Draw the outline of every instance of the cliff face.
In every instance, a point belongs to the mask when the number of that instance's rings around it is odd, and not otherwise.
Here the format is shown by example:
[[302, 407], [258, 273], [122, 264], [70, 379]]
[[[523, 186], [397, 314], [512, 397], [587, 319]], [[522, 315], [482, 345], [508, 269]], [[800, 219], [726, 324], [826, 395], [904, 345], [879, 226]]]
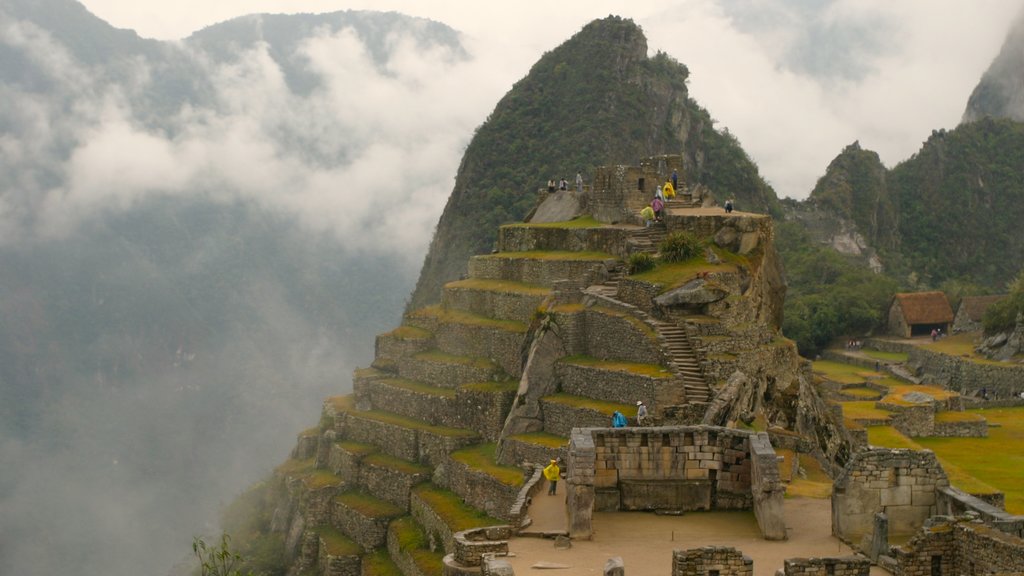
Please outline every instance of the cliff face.
[[1017, 121], [1024, 121], [1024, 13], [1021, 14], [1008, 34], [1001, 50], [970, 95], [962, 120], [966, 124], [986, 117], [1011, 119]]
[[622, 164], [663, 152], [682, 153], [685, 159], [681, 178], [688, 184], [704, 184], [724, 195], [734, 195], [740, 205], [753, 210], [772, 210], [778, 200], [733, 138], [716, 132], [707, 113], [689, 99], [686, 84], [688, 69], [661, 53], [648, 59], [646, 39], [639, 27], [629, 20], [612, 17], [589, 24], [567, 42], [543, 56], [500, 102], [469, 144], [457, 175], [455, 186], [439, 222], [410, 304], [410, 309], [438, 300], [443, 283], [464, 274], [466, 261], [471, 255], [491, 251], [498, 225], [523, 218], [533, 205], [534, 192], [552, 178], [573, 180], [578, 170], [590, 185], [594, 168], [601, 164]]

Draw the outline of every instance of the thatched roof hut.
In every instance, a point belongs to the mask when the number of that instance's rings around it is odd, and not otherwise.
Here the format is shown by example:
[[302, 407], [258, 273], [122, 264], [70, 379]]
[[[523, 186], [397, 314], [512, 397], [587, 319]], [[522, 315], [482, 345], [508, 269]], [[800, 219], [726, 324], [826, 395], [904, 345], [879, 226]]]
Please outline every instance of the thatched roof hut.
[[933, 329], [937, 329], [947, 333], [954, 318], [952, 309], [944, 293], [939, 291], [912, 293], [899, 293], [895, 295], [889, 309], [889, 330], [893, 335], [908, 337], [930, 334]]

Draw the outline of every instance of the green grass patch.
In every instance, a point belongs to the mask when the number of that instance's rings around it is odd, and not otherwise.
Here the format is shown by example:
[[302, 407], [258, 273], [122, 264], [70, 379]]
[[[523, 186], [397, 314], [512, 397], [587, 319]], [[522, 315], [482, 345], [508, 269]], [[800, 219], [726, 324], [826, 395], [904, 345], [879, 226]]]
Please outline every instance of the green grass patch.
[[303, 476], [312, 473], [315, 469], [315, 458], [303, 459], [305, 460], [290, 459], [275, 468], [275, 473], [286, 476]]
[[424, 484], [414, 488], [413, 492], [425, 502], [444, 522], [453, 533], [464, 530], [487, 526], [502, 525], [503, 521], [496, 519], [477, 509], [467, 504], [455, 494], [431, 484]]
[[555, 449], [565, 447], [568, 443], [568, 438], [544, 432], [531, 432], [510, 436], [509, 438], [523, 442]]
[[892, 412], [880, 409], [875, 406], [875, 401], [850, 401], [840, 403], [845, 418], [856, 420], [860, 419], [865, 420], [890, 420], [893, 414]]
[[895, 384], [888, 385], [889, 389], [887, 395], [883, 398], [882, 402], [900, 405], [914, 405], [919, 404], [904, 400], [903, 396], [910, 393], [917, 392], [927, 394], [939, 402], [958, 395], [957, 393], [935, 386], [925, 385], [918, 385], [900, 382]]
[[374, 410], [353, 413], [352, 417], [368, 419], [405, 428], [423, 431], [435, 435], [451, 437], [475, 437], [476, 433], [470, 430], [440, 426], [431, 425], [424, 422], [389, 412]]
[[866, 381], [868, 376], [872, 376], [878, 374], [873, 371], [867, 371], [861, 367], [849, 364], [827, 360], [819, 360], [812, 363], [812, 371], [824, 378], [835, 382], [847, 384], [861, 383]]
[[424, 308], [410, 314], [410, 318], [419, 317], [432, 317], [441, 322], [468, 325], [503, 330], [516, 333], [525, 333], [528, 325], [518, 321], [494, 319], [459, 310], [445, 309], [438, 305]]
[[487, 358], [479, 357], [462, 356], [445, 353], [438, 350], [432, 350], [413, 355], [418, 360], [446, 364], [452, 364], [468, 366], [483, 370], [497, 370], [499, 366]]
[[486, 443], [454, 452], [450, 455], [453, 460], [464, 464], [471, 468], [485, 473], [493, 477], [503, 484], [516, 487], [522, 485], [524, 480], [523, 472], [519, 469], [514, 467], [503, 466], [496, 463], [496, 443]]
[[738, 273], [739, 268], [735, 263], [711, 264], [706, 261], [702, 255], [683, 262], [671, 263], [663, 263], [648, 271], [630, 276], [631, 279], [652, 284], [660, 287], [664, 292], [682, 285], [704, 273]]
[[551, 289], [545, 286], [505, 280], [483, 279], [470, 278], [468, 279], [451, 282], [445, 285], [446, 288], [457, 289], [469, 289], [482, 291], [501, 292], [537, 296], [545, 296], [551, 293]]
[[332, 556], [358, 556], [362, 554], [362, 548], [333, 527], [326, 525], [321, 525], [316, 530], [317, 534], [324, 545], [328, 554]]
[[406, 340], [416, 340], [429, 339], [433, 334], [427, 330], [418, 327], [406, 325], [403, 325], [383, 335]]
[[546, 261], [593, 261], [616, 260], [618, 259], [609, 253], [594, 251], [522, 251], [520, 252], [501, 252], [489, 255], [477, 256], [477, 258], [512, 259], [524, 259]]
[[622, 361], [615, 361], [603, 360], [588, 356], [571, 356], [562, 359], [561, 362], [574, 365], [591, 368], [638, 375], [661, 379], [673, 377], [671, 373], [666, 367], [657, 365], [637, 363]]
[[936, 422], [952, 423], [961, 422], [977, 422], [985, 419], [983, 417], [975, 413], [969, 412], [946, 411], [936, 413], [934, 420]]
[[324, 469], [317, 469], [304, 477], [303, 481], [307, 488], [315, 490], [333, 486], [340, 486], [345, 481], [332, 472]]
[[398, 471], [409, 475], [416, 474], [422, 474], [429, 475], [432, 470], [430, 467], [411, 462], [383, 453], [375, 453], [365, 457], [363, 461], [365, 464], [374, 465]]
[[855, 387], [841, 389], [842, 394], [866, 400], [873, 400], [881, 398], [883, 394], [880, 392], [870, 388], [857, 386]]
[[888, 352], [870, 349], [862, 349], [861, 352], [868, 357], [876, 360], [897, 363], [902, 363], [908, 361], [909, 355], [905, 352]]
[[335, 443], [345, 451], [356, 456], [365, 456], [377, 452], [377, 448], [373, 445], [349, 441], [340, 441]]
[[353, 395], [349, 394], [349, 395], [336, 396], [327, 398], [324, 402], [324, 404], [332, 408], [336, 414], [345, 413], [354, 410], [355, 402]]
[[975, 340], [977, 333], [963, 333], [945, 337], [933, 342], [927, 341], [919, 346], [923, 349], [956, 357], [963, 360], [979, 364], [1003, 366], [1007, 363], [989, 359], [975, 352], [975, 348], [977, 344]]
[[823, 499], [830, 497], [832, 492], [833, 482], [817, 460], [809, 455], [805, 454], [797, 454], [798, 464], [805, 477], [796, 476], [787, 488], [787, 496]]
[[363, 556], [361, 563], [362, 572], [360, 576], [404, 576], [399, 568], [390, 557], [386, 548], [382, 547], [377, 549], [371, 554]]
[[611, 416], [616, 410], [626, 414], [631, 410], [635, 411], [635, 406], [627, 404], [609, 402], [580, 396], [576, 396], [563, 393], [545, 396], [542, 401], [557, 403], [574, 408], [583, 409], [589, 409]]
[[455, 389], [437, 387], [411, 380], [394, 378], [380, 381], [388, 386], [421, 394], [447, 398], [454, 398], [456, 393]]
[[490, 393], [504, 393], [517, 391], [519, 382], [515, 380], [503, 380], [501, 381], [494, 381], [477, 383], [463, 384], [459, 389], [467, 391]]
[[589, 215], [584, 215], [567, 221], [540, 223], [517, 223], [504, 225], [501, 227], [518, 228], [561, 228], [570, 229], [593, 228], [602, 228], [607, 225], [598, 221]]
[[335, 497], [335, 501], [351, 509], [355, 510], [366, 517], [377, 518], [395, 518], [403, 515], [405, 511], [388, 502], [378, 499], [363, 492], [355, 491], [350, 491], [340, 494]]
[[405, 517], [392, 521], [389, 525], [389, 529], [397, 541], [401, 551], [409, 555], [416, 567], [426, 576], [441, 576], [443, 572], [443, 554], [430, 551], [427, 537], [411, 517]]
[[869, 444], [880, 447], [900, 449], [905, 448], [920, 450], [921, 446], [911, 439], [906, 437], [892, 426], [872, 426], [867, 428], [868, 440]]
[[554, 314], [562, 314], [564, 315], [577, 314], [584, 311], [585, 307], [580, 303], [570, 303], [568, 304], [562, 304], [551, 307], [550, 312]]

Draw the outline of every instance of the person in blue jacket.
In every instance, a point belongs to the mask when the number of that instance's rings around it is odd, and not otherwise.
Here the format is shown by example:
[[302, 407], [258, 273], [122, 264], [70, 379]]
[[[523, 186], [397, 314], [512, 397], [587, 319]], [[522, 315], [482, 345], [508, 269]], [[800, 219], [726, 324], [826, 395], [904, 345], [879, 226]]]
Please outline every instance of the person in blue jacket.
[[625, 427], [627, 424], [627, 419], [622, 413], [618, 411], [614, 411], [612, 418], [612, 426], [616, 428]]

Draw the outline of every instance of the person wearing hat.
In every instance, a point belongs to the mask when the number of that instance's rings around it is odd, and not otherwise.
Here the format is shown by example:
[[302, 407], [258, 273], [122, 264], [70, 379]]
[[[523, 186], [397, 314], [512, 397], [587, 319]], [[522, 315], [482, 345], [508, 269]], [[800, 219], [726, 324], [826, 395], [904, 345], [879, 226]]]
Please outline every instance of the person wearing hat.
[[548, 495], [555, 495], [557, 483], [560, 475], [560, 469], [555, 459], [551, 459], [549, 465], [543, 469], [543, 475], [549, 482], [549, 486]]
[[642, 426], [647, 423], [648, 412], [647, 408], [641, 400], [636, 401], [637, 409], [637, 421], [638, 425]]

